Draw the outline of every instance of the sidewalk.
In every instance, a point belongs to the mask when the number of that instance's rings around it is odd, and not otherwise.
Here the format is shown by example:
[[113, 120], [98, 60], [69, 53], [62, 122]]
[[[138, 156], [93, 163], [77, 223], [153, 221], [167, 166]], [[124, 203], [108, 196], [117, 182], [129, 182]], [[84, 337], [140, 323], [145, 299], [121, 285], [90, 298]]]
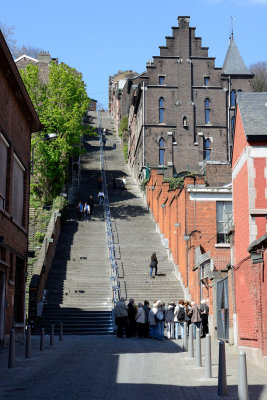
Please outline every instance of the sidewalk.
[[[24, 359], [24, 346], [17, 345], [16, 367], [12, 369], [7, 369], [7, 359], [8, 355], [6, 349], [0, 356], [0, 398], [16, 400], [45, 399], [71, 400], [84, 398], [88, 399], [135, 400], [149, 399], [158, 400], [166, 399], [170, 400], [185, 399], [217, 399], [218, 341], [212, 341], [213, 379], [204, 379], [204, 368], [195, 368], [195, 359], [189, 359], [188, 354], [181, 351], [182, 341], [166, 340], [162, 342], [150, 339], [119, 339], [114, 336], [67, 336], [62, 343], [55, 340], [55, 347], [49, 347], [49, 337], [46, 337], [47, 347], [44, 352], [39, 352], [39, 337], [33, 337], [33, 344], [32, 359]], [[248, 378], [250, 399], [267, 399], [267, 385], [266, 372], [248, 363]], [[228, 396], [219, 398], [237, 399], [238, 369], [238, 355], [233, 349], [226, 345], [226, 353]], [[202, 339], [202, 361], [204, 366], [205, 339]]]

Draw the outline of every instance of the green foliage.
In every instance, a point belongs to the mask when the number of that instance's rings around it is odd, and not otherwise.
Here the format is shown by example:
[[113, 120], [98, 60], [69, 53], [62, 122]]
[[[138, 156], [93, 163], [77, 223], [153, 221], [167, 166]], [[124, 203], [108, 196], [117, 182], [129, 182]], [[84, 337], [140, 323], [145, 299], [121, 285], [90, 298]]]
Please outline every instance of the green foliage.
[[82, 149], [81, 144], [81, 140], [84, 133], [90, 133], [92, 132], [82, 125], [82, 118], [86, 111], [90, 101], [86, 93], [85, 85], [80, 74], [75, 70], [62, 63], [58, 65], [54, 63], [50, 65], [49, 82], [45, 85], [39, 78], [39, 71], [36, 65], [29, 64], [25, 71], [20, 71], [21, 75], [44, 129], [42, 133], [35, 133], [32, 137], [32, 146], [47, 133], [57, 133], [57, 139], [52, 141], [40, 141], [35, 148], [34, 155], [34, 175], [31, 181], [31, 194], [45, 204], [52, 202], [53, 198], [59, 194], [66, 179], [68, 161], [70, 157], [81, 153]]
[[183, 186], [184, 181], [184, 177], [180, 177], [176, 178], [172, 177], [173, 178], [165, 178], [164, 177], [163, 182], [168, 182], [169, 184], [169, 188], [170, 190], [174, 190], [178, 188], [182, 188]]
[[119, 126], [118, 132], [120, 137], [122, 138], [123, 146], [123, 151], [126, 162], [128, 158], [128, 118], [127, 116], [123, 116]]
[[35, 234], [35, 237], [34, 237], [36, 241], [40, 244], [42, 243], [45, 236], [45, 234], [46, 233], [42, 232], [37, 231]]
[[123, 147], [123, 151], [125, 159], [127, 162], [128, 156], [128, 144], [124, 144]]
[[128, 118], [127, 116], [123, 116], [119, 126], [118, 132], [120, 137], [124, 138], [124, 134], [125, 130], [127, 133], [128, 129]]

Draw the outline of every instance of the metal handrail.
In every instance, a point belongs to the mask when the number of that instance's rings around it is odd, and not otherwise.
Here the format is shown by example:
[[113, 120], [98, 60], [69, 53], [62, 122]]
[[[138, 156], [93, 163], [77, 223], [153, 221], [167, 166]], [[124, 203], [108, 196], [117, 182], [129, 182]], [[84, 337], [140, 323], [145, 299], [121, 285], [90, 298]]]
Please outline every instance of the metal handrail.
[[113, 301], [114, 307], [119, 300], [120, 296], [120, 283], [118, 280], [118, 265], [115, 259], [115, 250], [114, 237], [112, 228], [111, 215], [109, 204], [108, 194], [107, 187], [105, 171], [105, 161], [104, 157], [102, 137], [101, 130], [101, 115], [99, 110], [98, 112], [98, 129], [100, 148], [100, 162], [102, 182], [104, 194], [104, 211], [106, 226], [106, 236], [108, 255], [109, 263], [111, 270], [111, 275], [110, 277], [111, 281], [111, 285], [113, 293]]

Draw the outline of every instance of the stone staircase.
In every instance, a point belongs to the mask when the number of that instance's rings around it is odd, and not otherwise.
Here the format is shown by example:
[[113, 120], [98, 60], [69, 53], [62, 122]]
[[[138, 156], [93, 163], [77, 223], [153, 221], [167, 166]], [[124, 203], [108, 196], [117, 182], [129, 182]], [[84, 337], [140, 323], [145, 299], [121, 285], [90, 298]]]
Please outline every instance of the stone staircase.
[[[53, 323], [58, 325], [59, 321], [63, 321], [65, 334], [105, 334], [113, 332], [112, 313], [112, 296], [110, 280], [111, 273], [107, 257], [107, 247], [103, 207], [98, 205], [94, 207], [92, 219], [88, 221], [77, 221], [75, 207], [78, 201], [86, 202], [90, 194], [97, 198], [97, 179], [100, 175], [99, 146], [98, 138], [93, 137], [86, 140], [87, 153], [82, 157], [82, 165], [80, 187], [73, 190], [70, 197], [71, 201], [67, 214], [67, 219], [62, 231], [46, 286], [46, 298], [42, 316], [38, 322], [38, 328], [43, 327], [48, 328]], [[101, 113], [101, 126], [107, 129], [107, 142], [105, 152], [105, 168], [115, 247], [115, 253], [118, 265], [120, 289], [120, 295], [127, 299], [134, 298], [136, 302], [147, 300], [152, 304], [156, 300], [160, 300], [166, 303], [184, 298], [184, 294], [181, 284], [176, 279], [173, 264], [168, 260], [167, 250], [162, 244], [160, 235], [156, 231], [156, 227], [146, 207], [141, 193], [138, 186], [134, 182], [124, 161], [120, 140], [114, 131], [114, 126], [110, 117], [105, 113]], [[153, 251], [157, 252], [158, 262], [158, 276], [152, 280], [149, 276], [149, 268], [150, 258]], [[127, 176], [127, 190], [122, 190], [122, 176]], [[116, 179], [117, 189], [112, 188], [112, 178]], [[92, 112], [93, 122], [97, 124], [96, 114]], [[116, 149], [112, 148], [116, 143]]]
[[[110, 281], [110, 269], [107, 257], [106, 237], [103, 207], [96, 203], [98, 190], [97, 185], [97, 180], [100, 175], [99, 165], [99, 143], [98, 138], [86, 138], [85, 143], [87, 152], [82, 158], [80, 186], [72, 190], [69, 199], [70, 203], [67, 212], [67, 217], [60, 236], [46, 286], [46, 293], [42, 317], [38, 318], [37, 334], [42, 326], [48, 330], [53, 323], [56, 327], [56, 333], [59, 328], [59, 322], [62, 321], [64, 326], [64, 334], [108, 334], [113, 333], [112, 302], [112, 295]], [[76, 206], [80, 200], [83, 204], [88, 200], [90, 195], [94, 197], [95, 203], [92, 215], [88, 221], [78, 221], [76, 214]]]
[[[152, 304], [156, 300], [160, 300], [166, 303], [184, 298], [184, 292], [180, 282], [176, 280], [173, 264], [168, 259], [167, 249], [162, 244], [160, 235], [156, 231], [156, 226], [152, 219], [150, 214], [145, 205], [141, 191], [132, 178], [128, 166], [125, 164], [120, 140], [115, 133], [114, 125], [111, 118], [106, 113], [101, 113], [102, 125], [107, 131], [107, 141], [105, 153], [107, 182], [111, 182], [111, 179], [115, 177], [118, 184], [118, 190], [113, 190], [111, 184], [109, 188], [109, 199], [113, 228], [115, 242], [116, 254], [118, 260], [120, 288], [121, 295], [127, 299], [134, 298], [135, 302], [147, 300]], [[150, 258], [153, 251], [157, 252], [158, 264], [158, 276], [154, 279], [150, 279], [149, 274], [149, 270]], [[121, 190], [121, 180], [123, 176], [127, 176], [127, 190]], [[111, 150], [114, 144], [116, 144], [116, 150]]]

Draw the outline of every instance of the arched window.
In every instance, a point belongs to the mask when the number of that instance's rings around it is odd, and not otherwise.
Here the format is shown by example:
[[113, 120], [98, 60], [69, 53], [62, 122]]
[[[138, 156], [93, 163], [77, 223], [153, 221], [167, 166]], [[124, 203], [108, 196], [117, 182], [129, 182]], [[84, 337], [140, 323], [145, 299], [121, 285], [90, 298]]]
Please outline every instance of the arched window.
[[205, 139], [204, 144], [204, 158], [206, 161], [210, 161], [211, 149], [211, 143], [210, 139]]
[[205, 124], [211, 123], [210, 122], [210, 100], [207, 98], [205, 101]]
[[164, 165], [165, 146], [163, 138], [162, 137], [159, 141], [159, 165]]
[[235, 107], [236, 101], [236, 94], [234, 90], [232, 90], [230, 94], [230, 107]]
[[159, 123], [164, 123], [165, 121], [165, 117], [164, 113], [165, 115], [164, 99], [162, 96], [159, 100]]

